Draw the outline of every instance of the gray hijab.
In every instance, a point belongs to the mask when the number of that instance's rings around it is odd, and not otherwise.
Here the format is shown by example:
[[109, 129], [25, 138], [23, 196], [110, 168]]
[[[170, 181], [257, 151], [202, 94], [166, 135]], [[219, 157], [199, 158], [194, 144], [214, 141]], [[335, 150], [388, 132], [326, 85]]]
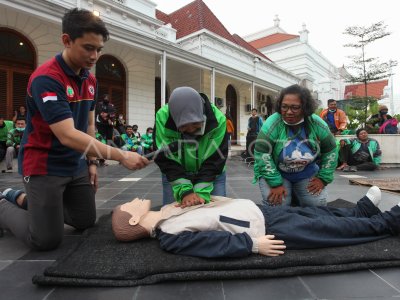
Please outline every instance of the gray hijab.
[[205, 122], [204, 109], [204, 101], [198, 92], [192, 88], [188, 87], [180, 87], [173, 90], [168, 103], [169, 109], [171, 116], [175, 123], [178, 128], [189, 123], [201, 122]]

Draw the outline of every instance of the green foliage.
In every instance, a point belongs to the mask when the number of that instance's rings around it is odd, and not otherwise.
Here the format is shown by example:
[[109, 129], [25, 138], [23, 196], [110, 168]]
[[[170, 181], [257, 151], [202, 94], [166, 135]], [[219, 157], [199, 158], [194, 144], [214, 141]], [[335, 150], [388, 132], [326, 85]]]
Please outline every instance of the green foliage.
[[396, 114], [391, 117], [396, 118], [400, 123], [400, 114]]
[[347, 116], [349, 120], [347, 127], [347, 129], [356, 129], [360, 127], [366, 127], [367, 118], [371, 115], [377, 113], [378, 109], [378, 104], [375, 97], [353, 97], [352, 99], [346, 100], [344, 106], [343, 110], [345, 111]]
[[379, 62], [378, 58], [368, 57], [366, 51], [366, 46], [374, 42], [391, 34], [392, 33], [386, 31], [387, 27], [382, 20], [381, 22], [375, 23], [368, 27], [362, 26], [351, 26], [346, 28], [344, 33], [354, 38], [355, 42], [344, 45], [344, 47], [350, 47], [355, 49], [360, 52], [358, 55], [348, 56], [352, 59], [352, 63], [346, 68], [354, 70], [354, 74], [350, 75], [349, 82], [356, 83], [364, 83], [365, 97], [368, 97], [368, 82], [385, 79], [391, 76], [392, 68], [397, 65], [397, 61], [391, 60], [387, 62]]
[[314, 113], [319, 116], [321, 113], [323, 109], [324, 108], [319, 107], [321, 108], [317, 108]]

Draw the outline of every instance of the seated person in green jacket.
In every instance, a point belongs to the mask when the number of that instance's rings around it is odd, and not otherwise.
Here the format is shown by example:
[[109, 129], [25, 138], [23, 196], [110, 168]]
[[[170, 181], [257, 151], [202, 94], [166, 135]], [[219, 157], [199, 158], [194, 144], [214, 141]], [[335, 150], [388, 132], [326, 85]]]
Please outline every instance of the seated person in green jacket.
[[142, 145], [141, 147], [140, 139], [134, 134], [132, 125], [131, 127], [129, 124], [126, 128], [126, 133], [121, 135], [121, 140], [125, 143], [121, 148], [122, 150], [136, 152], [141, 155], [143, 154]]
[[172, 143], [178, 143], [178, 151], [171, 153], [162, 153], [155, 157], [155, 162], [159, 167], [162, 173], [163, 193], [163, 205], [176, 201], [182, 204], [182, 207], [194, 205], [210, 201], [210, 195], [226, 196], [226, 182], [225, 165], [228, 153], [228, 136], [226, 132], [226, 117], [215, 105], [211, 104], [206, 96], [189, 87], [179, 87], [172, 92], [168, 103], [157, 112], [154, 130], [155, 151]]
[[340, 142], [339, 160], [342, 164], [336, 169], [341, 170], [347, 172], [354, 172], [358, 170], [367, 171], [373, 171], [377, 169], [381, 161], [381, 155], [382, 153], [380, 149], [379, 144], [376, 140], [368, 137], [368, 133], [365, 128], [361, 128], [356, 131], [356, 138], [348, 139], [342, 139]]
[[6, 145], [8, 132], [14, 127], [13, 122], [9, 120], [5, 120], [3, 116], [1, 114], [0, 117], [0, 160], [1, 162], [4, 158], [6, 154], [7, 145], [6, 147]]
[[13, 160], [18, 154], [18, 153], [20, 146], [22, 137], [25, 129], [26, 123], [25, 118], [21, 117], [16, 120], [15, 127], [17, 128], [12, 129], [8, 132], [6, 146], [7, 146], [6, 159], [6, 165], [7, 171], [11, 171], [13, 168]]
[[141, 144], [143, 148], [145, 154], [149, 153], [153, 151], [153, 129], [152, 127], [148, 127], [146, 131], [146, 133], [141, 136]]
[[136, 199], [115, 208], [112, 217], [112, 229], [117, 240], [126, 242], [148, 237], [158, 238], [161, 249], [177, 254], [210, 258], [221, 257], [241, 257], [256, 253], [269, 256], [278, 256], [284, 254], [285, 249], [304, 249], [354, 245], [378, 240], [394, 235], [398, 235], [400, 231], [400, 203], [387, 212], [383, 212], [377, 207], [381, 198], [381, 191], [375, 186], [370, 188], [366, 195], [360, 199], [354, 208], [268, 206], [258, 207], [252, 200], [242, 199], [233, 199], [222, 197], [213, 197], [212, 202], [182, 209], [174, 204], [166, 205], [158, 211], [150, 211], [151, 201], [147, 200]]
[[298, 85], [292, 85], [282, 90], [276, 102], [276, 112], [265, 121], [257, 138], [255, 147], [254, 182], [258, 180], [264, 204], [269, 205], [291, 205], [293, 192], [297, 198], [300, 206], [324, 206], [327, 202], [327, 196], [326, 185], [333, 181], [335, 169], [337, 165], [337, 149], [335, 139], [325, 121], [315, 114], [316, 103], [309, 90]]

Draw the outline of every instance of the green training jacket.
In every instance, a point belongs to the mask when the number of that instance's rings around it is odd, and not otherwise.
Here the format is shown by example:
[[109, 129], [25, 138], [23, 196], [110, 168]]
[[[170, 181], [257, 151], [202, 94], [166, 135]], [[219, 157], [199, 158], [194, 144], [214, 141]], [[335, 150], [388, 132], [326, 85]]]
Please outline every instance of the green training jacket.
[[[373, 162], [375, 165], [379, 165], [381, 162], [381, 153], [382, 153], [380, 149], [379, 144], [376, 140], [372, 138], [368, 138], [367, 146], [368, 150]], [[357, 138], [353, 138], [351, 139], [342, 139], [344, 140], [346, 144], [351, 145], [350, 147], [352, 155], [353, 154], [355, 153], [360, 149], [361, 145], [361, 141]]]
[[[281, 114], [275, 113], [265, 121], [257, 138], [255, 146], [255, 152], [254, 177], [253, 184], [262, 176], [267, 182], [270, 187], [276, 187], [283, 184], [283, 179], [277, 167], [279, 155], [283, 149], [288, 140], [288, 126], [283, 122]], [[337, 164], [338, 154], [335, 139], [331, 133], [326, 123], [318, 116], [314, 114], [309, 117], [305, 117], [305, 129], [308, 139], [309, 146], [315, 153], [319, 153], [318, 155], [320, 170], [316, 176], [326, 184], [333, 182], [334, 172]]]
[[155, 159], [156, 164], [160, 167], [161, 172], [166, 175], [172, 187], [175, 200], [180, 203], [185, 195], [195, 192], [208, 203], [210, 200], [210, 194], [213, 190], [215, 178], [225, 170], [225, 165], [228, 152], [228, 136], [226, 133], [226, 119], [222, 112], [214, 105], [207, 101], [205, 103], [205, 114], [207, 118], [204, 135], [197, 137], [194, 143], [182, 142], [182, 135], [178, 130], [170, 114], [168, 105], [163, 106], [156, 114], [156, 122], [153, 133], [155, 150], [178, 140], [178, 152], [157, 155]]

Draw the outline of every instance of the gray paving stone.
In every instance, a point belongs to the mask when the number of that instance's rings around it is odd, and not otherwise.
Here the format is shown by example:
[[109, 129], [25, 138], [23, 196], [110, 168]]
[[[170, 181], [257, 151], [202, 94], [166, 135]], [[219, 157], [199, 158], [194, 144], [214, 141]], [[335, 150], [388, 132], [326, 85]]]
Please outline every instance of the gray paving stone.
[[312, 299], [312, 296], [307, 289], [297, 277], [287, 277], [285, 278], [273, 278], [261, 279], [241, 280], [223, 281], [223, 288], [226, 300], [261, 299], [277, 299], [281, 300], [290, 299]]
[[375, 299], [383, 297], [397, 297], [400, 293], [395, 289], [379, 278], [374, 274], [368, 270], [363, 271], [348, 272], [329, 274], [321, 274], [305, 276], [300, 276], [303, 281], [315, 295], [319, 299], [348, 299], [352, 298], [365, 299]]
[[[64, 231], [66, 235], [63, 245], [54, 252], [37, 252], [31, 251], [9, 234], [0, 239], [0, 299], [56, 299], [220, 299], [344, 299], [348, 298], [369, 299], [399, 299], [400, 291], [400, 268], [365, 271], [282, 278], [224, 281], [172, 282], [134, 288], [39, 288], [31, 284], [32, 275], [40, 272], [55, 259], [66, 252], [82, 234], [67, 225]], [[139, 171], [131, 172], [118, 165], [111, 165], [99, 169], [100, 187], [96, 195], [97, 217], [110, 213], [115, 205], [128, 201], [133, 197], [145, 197], [153, 200], [152, 208], [160, 206], [162, 201], [161, 175], [156, 165], [152, 163], [149, 167]], [[236, 198], [247, 198], [261, 204], [261, 196], [258, 186], [251, 183], [253, 178], [252, 170], [237, 158], [231, 158], [227, 165], [227, 194]], [[348, 179], [341, 176], [343, 172], [336, 172], [334, 182], [328, 186], [329, 201], [341, 198], [355, 202], [365, 194], [369, 187], [349, 185]], [[0, 191], [8, 187], [23, 187], [20, 176], [14, 173], [9, 174], [0, 174]], [[377, 172], [357, 172], [363, 176], [381, 178], [400, 175], [399, 169], [389, 169]], [[385, 210], [400, 201], [400, 196], [384, 192], [380, 208]], [[118, 179], [125, 178], [143, 178], [137, 182], [119, 182]]]

